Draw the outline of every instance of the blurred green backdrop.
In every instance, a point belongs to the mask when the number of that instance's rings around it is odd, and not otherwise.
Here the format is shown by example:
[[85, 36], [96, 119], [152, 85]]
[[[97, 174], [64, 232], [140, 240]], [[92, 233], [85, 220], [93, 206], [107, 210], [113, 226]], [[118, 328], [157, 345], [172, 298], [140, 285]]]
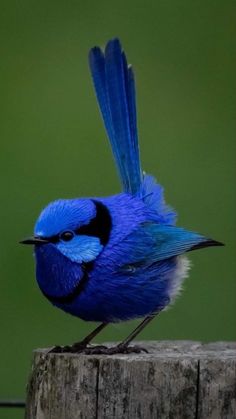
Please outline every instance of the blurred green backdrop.
[[[0, 254], [1, 364], [0, 397], [19, 396], [24, 397], [32, 350], [38, 347], [46, 347], [57, 343], [66, 344], [79, 339], [93, 327], [56, 309], [40, 294], [34, 276], [34, 265], [31, 249], [18, 245], [18, 240], [31, 234], [35, 220], [43, 206], [55, 198], [114, 194], [120, 189], [111, 154], [97, 106], [87, 65], [88, 49], [96, 44], [103, 45], [110, 37], [119, 36], [135, 69], [138, 94], [138, 119], [143, 167], [147, 171], [155, 175], [165, 187], [167, 201], [179, 211], [179, 225], [204, 233], [227, 244], [226, 248], [212, 248], [190, 254], [193, 268], [182, 295], [170, 310], [161, 314], [141, 335], [141, 339], [167, 339], [234, 340], [236, 335], [235, 308], [236, 283], [235, 244], [236, 205], [235, 184], [235, 65], [234, 58], [235, 36], [235, 1], [183, 0], [139, 1], [135, 0], [114, 2], [106, 0], [94, 1], [13, 1], [1, 1], [1, 153], [1, 229]], [[134, 327], [134, 322], [110, 327], [101, 335], [100, 340], [120, 340]], [[23, 417], [23, 413], [0, 411], [4, 418]]]

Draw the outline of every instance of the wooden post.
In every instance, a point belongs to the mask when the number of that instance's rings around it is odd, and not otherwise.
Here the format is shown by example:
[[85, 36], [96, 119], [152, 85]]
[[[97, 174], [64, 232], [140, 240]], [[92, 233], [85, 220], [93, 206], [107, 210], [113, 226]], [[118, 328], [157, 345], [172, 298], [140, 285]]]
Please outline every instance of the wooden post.
[[149, 353], [107, 356], [103, 355], [89, 356], [78, 354], [47, 354], [47, 350], [42, 349], [35, 351], [34, 356], [32, 370], [28, 385], [26, 419], [160, 419], [236, 419], [236, 343], [222, 342], [203, 344], [198, 342], [180, 341], [164, 341], [157, 342], [139, 343], [146, 346]]

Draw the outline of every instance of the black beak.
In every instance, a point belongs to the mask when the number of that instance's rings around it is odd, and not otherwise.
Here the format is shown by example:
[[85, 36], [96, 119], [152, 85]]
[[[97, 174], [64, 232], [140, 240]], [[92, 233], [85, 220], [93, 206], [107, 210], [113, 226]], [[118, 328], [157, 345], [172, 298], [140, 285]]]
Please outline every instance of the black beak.
[[32, 238], [28, 238], [23, 240], [18, 243], [22, 244], [33, 245], [45, 244], [49, 242], [47, 239], [43, 239], [39, 237], [30, 237]]

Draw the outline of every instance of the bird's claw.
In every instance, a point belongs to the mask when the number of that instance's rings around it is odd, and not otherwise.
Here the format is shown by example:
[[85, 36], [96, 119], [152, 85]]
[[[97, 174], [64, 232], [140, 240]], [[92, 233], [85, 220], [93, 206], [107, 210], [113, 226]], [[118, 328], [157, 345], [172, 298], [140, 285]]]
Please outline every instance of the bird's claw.
[[112, 347], [107, 347], [103, 345], [92, 346], [88, 347], [88, 346], [81, 343], [76, 343], [76, 344], [69, 346], [56, 346], [51, 349], [48, 353], [81, 353], [87, 355], [104, 355], [127, 354], [134, 353], [138, 354], [143, 352], [148, 353], [147, 349], [136, 345], [135, 346], [131, 346], [119, 344], [119, 345]]
[[107, 347], [102, 345], [98, 346], [91, 347], [87, 347], [81, 352], [87, 355], [109, 355], [122, 354], [139, 353], [144, 352], [148, 353], [147, 349], [137, 346], [133, 346], [121, 345], [121, 344], [114, 347]]
[[52, 349], [47, 352], [49, 353], [78, 353], [83, 352], [86, 348], [87, 345], [86, 345], [82, 343], [76, 343], [72, 345], [61, 346], [57, 345], [52, 348]]
[[132, 353], [136, 353], [138, 354], [143, 352], [148, 353], [148, 351], [147, 349], [140, 346], [135, 345], [133, 346], [123, 345], [121, 344], [116, 347], [113, 349], [117, 349], [117, 352], [114, 353], [128, 354]]

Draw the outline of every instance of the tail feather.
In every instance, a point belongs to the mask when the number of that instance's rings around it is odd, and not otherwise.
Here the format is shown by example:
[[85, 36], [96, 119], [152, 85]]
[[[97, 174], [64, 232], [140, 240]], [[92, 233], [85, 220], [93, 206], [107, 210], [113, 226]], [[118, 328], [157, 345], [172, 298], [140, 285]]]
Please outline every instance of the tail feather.
[[99, 47], [92, 48], [89, 54], [89, 62], [97, 97], [104, 122], [118, 169], [124, 191], [133, 194], [138, 194], [142, 181], [142, 174], [140, 164], [136, 117], [135, 88], [134, 75], [131, 67], [127, 65], [126, 57], [117, 38], [108, 42], [104, 54]]
[[[108, 100], [106, 80], [105, 67], [105, 59], [103, 53], [99, 47], [95, 47], [90, 50], [89, 57], [89, 62], [93, 80], [97, 97], [104, 122], [108, 135], [109, 139], [111, 140], [112, 148], [114, 147], [113, 142], [113, 129], [109, 104]], [[116, 158], [116, 154], [114, 149], [115, 158]]]

